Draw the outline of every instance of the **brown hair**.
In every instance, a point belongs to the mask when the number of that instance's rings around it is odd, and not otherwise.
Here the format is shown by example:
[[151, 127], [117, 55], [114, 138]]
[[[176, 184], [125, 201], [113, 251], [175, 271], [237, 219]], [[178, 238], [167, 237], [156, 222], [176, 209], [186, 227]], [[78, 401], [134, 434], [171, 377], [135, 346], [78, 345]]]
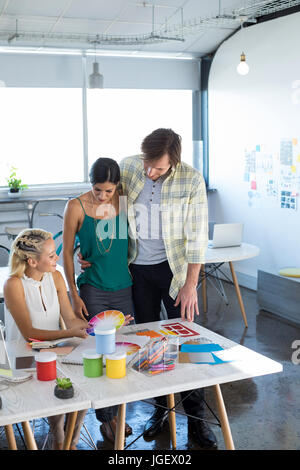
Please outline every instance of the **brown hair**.
[[142, 143], [141, 148], [145, 160], [156, 160], [160, 158], [165, 154], [168, 153], [170, 160], [171, 165], [174, 167], [181, 161], [181, 137], [177, 134], [171, 129], [160, 128], [155, 130], [149, 135], [145, 137]]

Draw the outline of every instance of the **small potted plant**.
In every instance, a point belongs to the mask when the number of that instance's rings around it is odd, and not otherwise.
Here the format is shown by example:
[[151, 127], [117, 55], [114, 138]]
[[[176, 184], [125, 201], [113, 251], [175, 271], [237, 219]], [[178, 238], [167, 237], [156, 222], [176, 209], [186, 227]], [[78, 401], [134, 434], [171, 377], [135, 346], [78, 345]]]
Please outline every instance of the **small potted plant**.
[[21, 191], [29, 186], [25, 185], [27, 184], [22, 184], [22, 183], [21, 179], [18, 179], [16, 174], [17, 168], [13, 167], [11, 167], [9, 178], [7, 178], [8, 185], [9, 189], [8, 193], [9, 197], [16, 198], [20, 197], [21, 195]]
[[54, 395], [58, 398], [65, 399], [72, 398], [74, 395], [74, 389], [71, 380], [68, 378], [57, 378], [56, 381], [56, 385], [54, 391]]

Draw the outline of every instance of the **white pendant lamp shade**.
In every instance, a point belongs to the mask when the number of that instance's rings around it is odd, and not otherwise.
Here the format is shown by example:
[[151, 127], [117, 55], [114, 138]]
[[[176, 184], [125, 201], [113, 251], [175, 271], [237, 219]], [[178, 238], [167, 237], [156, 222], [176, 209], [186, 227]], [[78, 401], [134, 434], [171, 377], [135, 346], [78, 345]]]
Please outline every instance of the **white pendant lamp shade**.
[[94, 89], [98, 88], [101, 89], [103, 88], [103, 75], [99, 73], [99, 65], [97, 62], [93, 62], [93, 70], [92, 74], [89, 75], [89, 88]]
[[237, 71], [240, 75], [244, 75], [248, 74], [249, 70], [249, 67], [247, 63], [246, 62], [246, 58], [244, 52], [241, 55], [240, 62], [237, 67]]

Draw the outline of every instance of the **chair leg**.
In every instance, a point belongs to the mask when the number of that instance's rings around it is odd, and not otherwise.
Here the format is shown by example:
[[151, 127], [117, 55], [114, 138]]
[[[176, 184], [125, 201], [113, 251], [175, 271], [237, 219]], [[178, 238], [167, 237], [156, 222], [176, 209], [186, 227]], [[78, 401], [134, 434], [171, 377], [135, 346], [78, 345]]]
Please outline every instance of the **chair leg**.
[[114, 449], [117, 450], [123, 450], [124, 448], [125, 432], [125, 427], [126, 407], [126, 403], [124, 404], [120, 404], [118, 408], [117, 424], [116, 431], [115, 442]]
[[9, 450], [18, 450], [14, 433], [13, 426], [11, 425], [6, 425], [5, 427], [4, 425], [6, 437], [8, 444]]
[[[88, 429], [84, 423], [83, 426], [83, 427], [87, 435], [88, 436], [84, 436], [84, 434], [82, 430], [81, 433], [81, 439], [85, 441], [89, 446], [95, 450], [97, 450], [97, 447]], [[87, 441], [89, 440], [90, 442]]]
[[231, 262], [229, 262], [231, 273], [232, 277], [239, 303], [243, 318], [244, 319], [245, 327], [248, 328], [248, 326], [246, 314], [242, 298], [240, 290], [238, 283], [236, 274], [234, 270], [233, 263]]
[[[176, 444], [177, 446], [176, 439], [176, 417], [175, 410], [169, 412], [169, 424], [171, 437], [172, 447], [174, 449], [176, 449]], [[171, 394], [167, 395], [167, 405], [169, 409], [170, 409], [174, 408], [175, 404], [174, 394]]]

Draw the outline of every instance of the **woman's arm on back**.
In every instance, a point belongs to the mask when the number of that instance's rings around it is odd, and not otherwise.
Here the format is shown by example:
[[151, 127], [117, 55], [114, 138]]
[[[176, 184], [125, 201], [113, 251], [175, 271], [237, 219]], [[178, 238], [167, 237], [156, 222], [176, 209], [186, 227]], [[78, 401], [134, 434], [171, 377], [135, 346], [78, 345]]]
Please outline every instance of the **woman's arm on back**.
[[64, 214], [63, 237], [63, 253], [64, 269], [68, 284], [72, 305], [76, 316], [83, 319], [84, 315], [88, 316], [87, 310], [83, 302], [80, 298], [78, 294], [75, 280], [74, 259], [74, 247], [75, 237], [81, 222], [83, 212], [79, 202], [75, 198], [67, 203]]
[[77, 290], [75, 280], [75, 275], [73, 255], [74, 255], [74, 247], [75, 237], [78, 230], [79, 222], [79, 210], [78, 203], [75, 199], [69, 201], [66, 206], [64, 213], [63, 232], [63, 255], [64, 269], [69, 287], [70, 295], [72, 296], [74, 292], [77, 293]]
[[42, 340], [51, 340], [76, 336], [85, 337], [84, 333], [77, 327], [67, 330], [46, 330], [34, 328], [32, 324], [29, 311], [26, 304], [24, 290], [22, 282], [19, 278], [13, 276], [7, 280], [4, 286], [4, 297], [6, 305], [26, 342], [31, 338]]

